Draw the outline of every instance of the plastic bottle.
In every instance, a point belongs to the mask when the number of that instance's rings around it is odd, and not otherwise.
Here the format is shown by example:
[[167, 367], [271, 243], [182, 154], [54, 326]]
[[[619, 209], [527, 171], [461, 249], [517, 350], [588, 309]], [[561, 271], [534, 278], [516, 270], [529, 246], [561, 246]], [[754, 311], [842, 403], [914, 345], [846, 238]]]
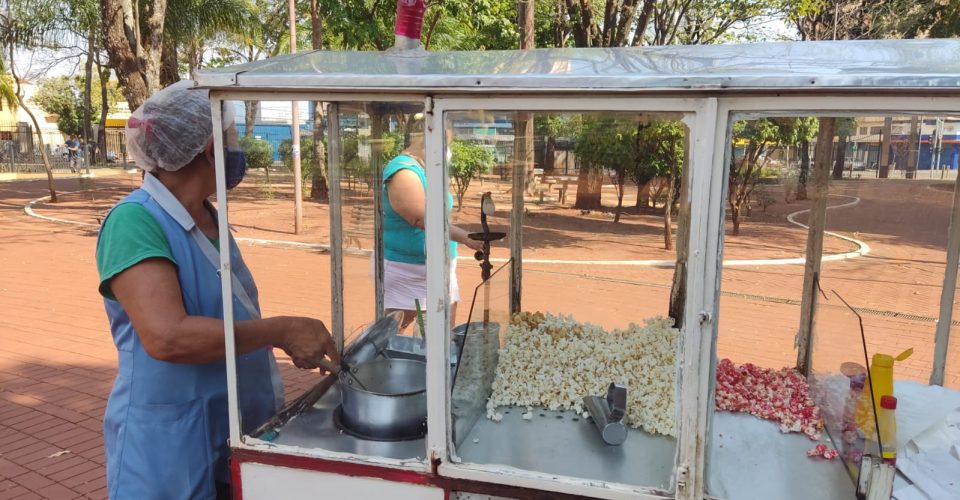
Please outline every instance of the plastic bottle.
[[881, 397], [878, 418], [880, 429], [881, 455], [884, 462], [891, 465], [895, 465], [896, 459], [897, 441], [896, 422], [895, 411], [897, 407], [897, 398], [891, 395], [886, 395]]
[[[886, 395], [893, 395], [893, 362], [906, 360], [913, 352], [913, 348], [904, 351], [895, 357], [887, 354], [874, 354], [870, 366], [870, 377], [864, 386], [862, 395], [858, 406], [856, 418], [858, 424], [865, 434], [870, 435], [875, 431], [874, 416], [870, 411], [870, 402], [873, 401], [874, 412], [879, 412], [881, 398]], [[872, 385], [872, 399], [870, 391]]]

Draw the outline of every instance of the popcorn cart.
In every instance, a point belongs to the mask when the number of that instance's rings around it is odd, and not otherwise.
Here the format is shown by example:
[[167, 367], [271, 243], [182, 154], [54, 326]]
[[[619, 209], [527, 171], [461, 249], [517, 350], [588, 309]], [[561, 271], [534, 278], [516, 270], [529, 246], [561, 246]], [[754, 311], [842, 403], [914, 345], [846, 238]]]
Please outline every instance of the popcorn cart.
[[[830, 264], [865, 256], [864, 248], [834, 241], [825, 230], [827, 181], [834, 157], [834, 122], [856, 116], [960, 116], [960, 65], [958, 40], [909, 40], [468, 52], [307, 52], [199, 73], [197, 86], [209, 89], [216, 132], [226, 104], [307, 101], [324, 132], [329, 200], [328, 216], [305, 221], [329, 228], [319, 279], [330, 283], [330, 302], [304, 297], [329, 324], [345, 360], [339, 375], [322, 377], [262, 426], [244, 422], [237, 408], [245, 384], [236, 377], [229, 254], [221, 255], [227, 346], [233, 482], [237, 499], [389, 496], [396, 499], [463, 498], [889, 498], [894, 468], [881, 466], [878, 438], [862, 434], [861, 456], [851, 461], [810, 459], [811, 436], [823, 434], [824, 446], [840, 450], [825, 408], [797, 413], [822, 401], [815, 382], [801, 393], [794, 389], [817, 374], [839, 375], [842, 362], [870, 365], [856, 325], [830, 294]], [[763, 246], [744, 247], [725, 232], [725, 219], [741, 192], [739, 165], [756, 152], [736, 139], [750, 120], [783, 120], [794, 117], [823, 118], [807, 185], [812, 204], [801, 229], [791, 229], [799, 241], [790, 279], [773, 285], [797, 292], [796, 301], [778, 302], [728, 288], [727, 278], [784, 257], [749, 258]], [[418, 132], [424, 134], [426, 297], [417, 326], [401, 328], [401, 317], [385, 310], [384, 167]], [[741, 299], [761, 304], [790, 305], [801, 315], [788, 326], [799, 338], [794, 373], [767, 373], [720, 362], [719, 349], [727, 349], [722, 326], [742, 323], [748, 339], [767, 328], [747, 315], [761, 306], [727, 312]], [[642, 141], [661, 150], [665, 172], [655, 176], [663, 186], [648, 198], [665, 206], [666, 221], [630, 226], [599, 209], [602, 199], [624, 201], [625, 169], [637, 162]], [[956, 369], [957, 359], [947, 363], [960, 241], [960, 199], [953, 197], [934, 351], [927, 356], [937, 389]], [[793, 402], [754, 409], [740, 391], [747, 376], [778, 391], [789, 386]], [[453, 223], [465, 227], [485, 248], [474, 255], [449, 244]], [[490, 166], [465, 171], [466, 146], [486, 153]], [[229, 214], [222, 159], [217, 156], [218, 196], [222, 214]], [[719, 403], [779, 421], [781, 427], [747, 415], [715, 410]], [[740, 363], [766, 348], [760, 340], [742, 345]], [[452, 308], [451, 280], [460, 283], [460, 307]], [[575, 178], [576, 198], [556, 181]], [[462, 198], [457, 208], [447, 198], [452, 189]], [[673, 245], [663, 250], [662, 227]]]

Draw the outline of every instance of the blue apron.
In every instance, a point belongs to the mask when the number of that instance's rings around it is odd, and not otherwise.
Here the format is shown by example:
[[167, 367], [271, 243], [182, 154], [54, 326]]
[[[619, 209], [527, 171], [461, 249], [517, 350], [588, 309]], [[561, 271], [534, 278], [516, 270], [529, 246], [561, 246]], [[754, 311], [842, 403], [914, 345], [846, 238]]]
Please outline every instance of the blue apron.
[[[103, 299], [118, 354], [118, 373], [106, 408], [104, 429], [109, 497], [113, 499], [197, 499], [216, 498], [215, 481], [228, 482], [229, 430], [225, 361], [202, 364], [179, 364], [156, 360], [147, 354], [127, 315], [117, 300]], [[149, 211], [162, 227], [175, 259], [184, 307], [188, 315], [223, 318], [223, 309], [217, 250], [198, 228], [186, 210], [158, 179], [148, 174], [141, 189], [136, 190], [119, 203], [138, 203]], [[271, 349], [265, 348], [237, 357], [237, 365], [242, 428], [248, 433], [271, 417], [282, 402], [282, 385]], [[256, 285], [232, 237], [229, 242], [234, 288], [233, 308], [235, 321], [260, 318]]]

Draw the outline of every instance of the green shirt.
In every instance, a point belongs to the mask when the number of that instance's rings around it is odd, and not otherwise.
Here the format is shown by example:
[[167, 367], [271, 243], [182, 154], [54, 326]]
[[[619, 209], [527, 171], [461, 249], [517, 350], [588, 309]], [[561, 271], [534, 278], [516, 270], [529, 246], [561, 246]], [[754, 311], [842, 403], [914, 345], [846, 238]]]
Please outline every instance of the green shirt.
[[110, 280], [125, 270], [147, 259], [154, 258], [164, 258], [176, 265], [169, 243], [160, 225], [146, 208], [136, 203], [124, 203], [113, 209], [102, 226], [96, 252], [96, 259], [100, 280], [99, 291], [102, 296], [111, 299], [115, 299], [110, 287]]
[[[96, 260], [100, 280], [99, 291], [102, 296], [111, 299], [116, 299], [110, 288], [110, 280], [125, 270], [147, 259], [154, 258], [164, 258], [177, 265], [165, 234], [159, 223], [147, 209], [138, 203], [124, 203], [114, 208], [103, 224], [96, 252]], [[218, 247], [218, 240], [210, 238], [215, 247]]]

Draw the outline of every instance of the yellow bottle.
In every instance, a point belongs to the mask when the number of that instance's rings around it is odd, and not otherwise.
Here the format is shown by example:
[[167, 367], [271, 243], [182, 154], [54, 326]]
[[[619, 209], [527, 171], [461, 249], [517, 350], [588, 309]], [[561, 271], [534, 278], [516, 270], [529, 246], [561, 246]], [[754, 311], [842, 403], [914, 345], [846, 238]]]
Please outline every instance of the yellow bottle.
[[[862, 394], [859, 401], [856, 416], [857, 423], [868, 439], [875, 433], [876, 429], [874, 416], [879, 414], [881, 398], [887, 395], [893, 395], [893, 366], [896, 361], [903, 361], [913, 354], [913, 348], [909, 348], [895, 357], [887, 354], [874, 354], [870, 367], [870, 378], [865, 382]], [[874, 411], [870, 413], [871, 389], [872, 384], [872, 399]]]
[[884, 463], [894, 465], [896, 460], [897, 440], [895, 411], [897, 407], [897, 401], [896, 397], [889, 395], [881, 396], [878, 418], [880, 428], [881, 454]]

